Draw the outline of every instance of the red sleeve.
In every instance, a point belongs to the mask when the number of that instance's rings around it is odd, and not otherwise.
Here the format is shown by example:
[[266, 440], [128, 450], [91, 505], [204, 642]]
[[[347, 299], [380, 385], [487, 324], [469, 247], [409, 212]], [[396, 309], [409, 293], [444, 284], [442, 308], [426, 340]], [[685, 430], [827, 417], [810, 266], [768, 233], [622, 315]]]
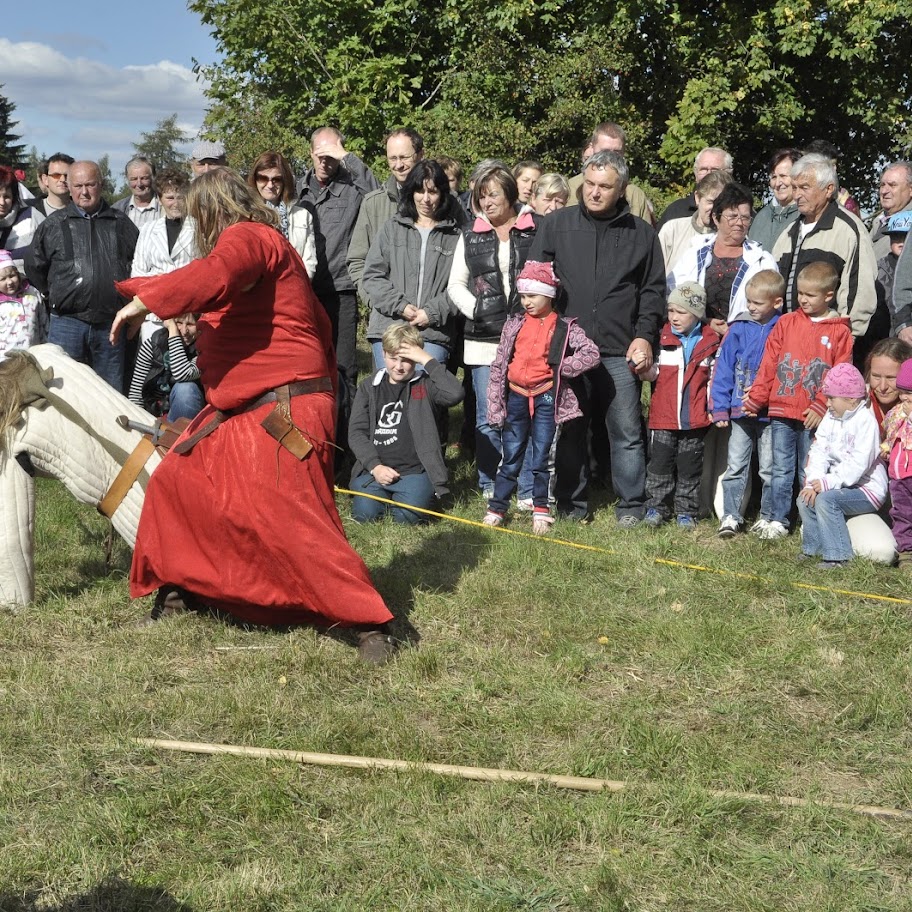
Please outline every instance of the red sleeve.
[[136, 277], [116, 283], [117, 291], [127, 299], [138, 297], [149, 310], [163, 319], [173, 318], [189, 312], [208, 312], [220, 310], [240, 292], [248, 290], [270, 269], [271, 262], [275, 259], [274, 248], [267, 243], [268, 236], [262, 232], [275, 229], [247, 222], [231, 226], [223, 232], [211, 254], [170, 273], [152, 277]]

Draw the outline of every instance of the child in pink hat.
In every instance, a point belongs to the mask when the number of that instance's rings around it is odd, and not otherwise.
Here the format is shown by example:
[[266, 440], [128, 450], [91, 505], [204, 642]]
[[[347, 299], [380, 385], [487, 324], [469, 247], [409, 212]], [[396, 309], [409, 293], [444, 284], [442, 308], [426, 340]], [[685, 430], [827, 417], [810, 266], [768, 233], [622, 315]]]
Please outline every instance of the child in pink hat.
[[884, 503], [887, 492], [887, 475], [880, 457], [880, 429], [876, 418], [866, 402], [867, 394], [864, 378], [854, 366], [848, 363], [838, 363], [831, 368], [824, 379], [822, 390], [828, 410], [820, 423], [809, 451], [805, 474], [806, 482], [798, 496], [797, 504], [802, 522], [802, 554], [804, 558], [821, 557], [818, 569], [836, 569], [844, 566], [854, 555], [846, 522], [848, 517], [877, 512]]
[[23, 349], [47, 340], [49, 314], [38, 293], [19, 272], [10, 253], [0, 248], [0, 358], [12, 349]]

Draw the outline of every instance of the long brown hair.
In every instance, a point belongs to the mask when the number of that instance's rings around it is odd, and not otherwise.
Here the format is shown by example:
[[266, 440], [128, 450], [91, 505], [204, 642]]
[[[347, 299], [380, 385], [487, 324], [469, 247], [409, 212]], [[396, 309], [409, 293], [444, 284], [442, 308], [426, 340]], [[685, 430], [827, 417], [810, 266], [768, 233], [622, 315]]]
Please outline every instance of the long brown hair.
[[295, 184], [294, 177], [290, 166], [286, 158], [278, 152], [268, 151], [261, 154], [253, 164], [249, 171], [247, 179], [248, 186], [260, 196], [259, 190], [256, 183], [256, 179], [259, 174], [267, 169], [276, 168], [282, 172], [283, 186], [282, 200], [288, 207], [294, 198]]
[[197, 248], [202, 256], [208, 256], [214, 248], [221, 233], [230, 226], [243, 221], [259, 222], [278, 228], [278, 216], [244, 181], [235, 171], [225, 167], [218, 167], [198, 176], [191, 183], [186, 196], [187, 213], [195, 221], [195, 240]]

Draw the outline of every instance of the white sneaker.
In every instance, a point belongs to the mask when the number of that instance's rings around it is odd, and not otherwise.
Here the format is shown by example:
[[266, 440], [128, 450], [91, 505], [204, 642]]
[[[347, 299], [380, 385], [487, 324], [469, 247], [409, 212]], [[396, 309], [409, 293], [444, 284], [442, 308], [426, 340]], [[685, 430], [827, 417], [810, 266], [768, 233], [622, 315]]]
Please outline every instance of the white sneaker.
[[769, 521], [761, 518], [756, 521], [749, 529], [749, 533], [756, 535], [759, 537], [763, 537], [763, 533], [769, 524]]
[[523, 499], [517, 499], [516, 504], [518, 512], [530, 513], [533, 512], [534, 507], [533, 498], [525, 498]]
[[504, 519], [501, 515], [489, 510], [485, 515], [482, 522], [485, 526], [499, 527], [503, 525]]
[[735, 536], [740, 530], [740, 524], [732, 515], [725, 515], [722, 519], [717, 533], [718, 537], [725, 539]]
[[759, 533], [760, 539], [769, 540], [783, 538], [788, 536], [788, 531], [782, 522], [774, 521], [769, 521], [761, 533]]

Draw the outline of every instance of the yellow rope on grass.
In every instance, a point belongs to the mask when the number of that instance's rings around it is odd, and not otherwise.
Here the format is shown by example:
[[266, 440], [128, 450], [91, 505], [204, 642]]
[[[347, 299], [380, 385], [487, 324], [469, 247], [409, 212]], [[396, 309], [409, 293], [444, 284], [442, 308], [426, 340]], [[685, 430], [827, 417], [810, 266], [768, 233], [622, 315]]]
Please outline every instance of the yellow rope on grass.
[[[618, 554], [613, 550], [552, 537], [545, 537], [500, 526], [489, 526], [481, 522], [397, 502], [390, 499], [362, 492], [357, 492], [335, 486], [336, 493], [366, 498], [444, 520], [480, 528], [489, 531], [532, 539], [538, 542], [552, 544], [575, 549], [609, 555]], [[912, 605], [912, 599], [849, 590], [815, 584], [793, 581], [789, 581], [789, 585], [793, 588], [897, 604]], [[743, 572], [711, 567], [663, 558], [653, 558], [653, 563], [669, 567], [731, 577], [769, 584], [774, 584], [775, 580]]]

